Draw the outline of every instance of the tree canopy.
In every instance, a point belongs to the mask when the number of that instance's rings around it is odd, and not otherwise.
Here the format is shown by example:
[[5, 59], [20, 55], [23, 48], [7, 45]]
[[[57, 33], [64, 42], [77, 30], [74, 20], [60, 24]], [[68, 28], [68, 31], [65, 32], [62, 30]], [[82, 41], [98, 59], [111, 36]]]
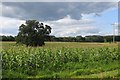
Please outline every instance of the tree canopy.
[[[44, 41], [57, 42], [113, 42], [113, 35], [104, 36], [96, 35], [87, 36], [83, 37], [82, 36], [68, 37], [56, 37], [53, 35], [47, 35], [49, 36], [46, 35], [44, 39]], [[8, 36], [2, 35], [4, 36], [0, 36], [0, 41], [15, 41], [16, 40], [16, 36]], [[120, 41], [120, 36], [115, 36], [115, 41], [118, 41], [116, 42]]]
[[51, 32], [51, 28], [52, 29], [49, 25], [44, 25], [43, 23], [39, 23], [39, 21], [33, 20], [26, 20], [25, 24], [23, 24], [20, 26], [19, 27], [19, 32], [16, 38], [16, 42], [18, 43], [22, 43], [27, 45], [28, 46], [41, 46], [45, 44], [44, 41], [44, 40], [47, 35], [48, 37]]

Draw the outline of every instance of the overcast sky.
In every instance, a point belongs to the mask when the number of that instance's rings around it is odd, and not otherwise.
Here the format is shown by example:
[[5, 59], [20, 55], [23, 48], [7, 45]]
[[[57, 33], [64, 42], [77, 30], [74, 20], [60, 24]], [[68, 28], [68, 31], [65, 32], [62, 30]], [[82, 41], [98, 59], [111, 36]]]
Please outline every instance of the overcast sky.
[[[17, 35], [19, 26], [23, 23], [26, 21], [24, 20], [32, 19], [39, 20], [39, 21], [49, 25], [52, 27], [52, 31], [51, 35], [60, 36], [74, 36], [83, 35], [81, 36], [90, 35], [109, 35], [113, 34], [113, 26], [110, 24], [116, 23], [117, 25], [118, 19], [118, 3], [116, 2], [2, 2], [2, 4], [0, 4], [0, 6], [2, 9], [2, 14], [0, 17], [0, 24], [2, 24], [2, 31], [0, 31], [0, 34], [3, 35]], [[116, 32], [117, 34], [117, 30], [116, 28]]]

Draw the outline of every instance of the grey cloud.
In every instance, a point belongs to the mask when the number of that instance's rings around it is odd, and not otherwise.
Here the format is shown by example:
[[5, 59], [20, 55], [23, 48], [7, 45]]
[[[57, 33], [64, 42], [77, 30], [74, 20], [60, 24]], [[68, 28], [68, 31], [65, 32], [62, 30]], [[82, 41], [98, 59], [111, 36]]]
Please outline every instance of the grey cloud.
[[71, 36], [81, 35], [85, 34], [83, 35], [88, 34], [99, 34], [99, 29], [98, 29], [94, 27], [90, 29], [85, 29], [87, 28], [79, 29], [83, 27], [78, 27], [80, 28], [75, 29], [77, 28], [72, 28], [66, 29], [62, 30], [64, 29], [59, 30], [61, 29], [57, 30], [56, 28], [56, 31], [53, 33], [52, 34], [56, 36]]
[[12, 28], [11, 30], [11, 27], [8, 31], [8, 29], [2, 29], [2, 32], [0, 32], [1, 35], [1, 33], [7, 34], [16, 35], [18, 31], [18, 29], [16, 28]]
[[57, 20], [63, 18], [64, 16], [69, 15], [74, 19], [81, 19], [82, 15], [81, 14], [99, 13], [100, 13], [112, 7], [115, 7], [116, 3], [110, 2], [3, 2], [2, 13], [3, 16], [8, 17], [22, 19], [24, 20], [29, 19], [35, 19], [43, 21], [52, 20]]
[[[73, 19], [69, 16], [66, 16], [65, 18], [54, 21], [49, 21], [45, 22], [47, 21], [43, 22], [52, 26], [52, 33], [50, 34], [57, 36], [73, 36], [85, 34], [91, 34], [89, 33], [94, 34], [98, 34], [99, 32], [99, 28], [93, 25], [92, 23], [96, 22], [92, 19], [84, 19], [84, 18], [80, 20]], [[87, 23], [84, 23], [85, 22]]]
[[1, 1], [4, 2], [118, 2], [120, 0], [3, 0], [5, 1]]

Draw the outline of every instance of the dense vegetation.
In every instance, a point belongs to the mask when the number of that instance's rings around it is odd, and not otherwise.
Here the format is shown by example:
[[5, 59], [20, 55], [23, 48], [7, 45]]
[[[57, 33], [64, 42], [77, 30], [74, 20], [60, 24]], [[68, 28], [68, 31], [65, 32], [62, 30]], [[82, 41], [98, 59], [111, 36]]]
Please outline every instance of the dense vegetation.
[[[88, 36], [82, 37], [83, 36], [69, 37], [59, 37], [51, 36], [47, 36], [45, 37], [45, 41], [58, 42], [58, 41], [61, 42], [112, 42], [113, 40], [113, 36], [112, 35], [110, 36], [104, 36], [94, 35], [90, 35], [92, 36]], [[0, 41], [15, 41], [16, 37], [12, 36], [0, 36]], [[120, 41], [120, 36], [115, 36], [115, 41]]]
[[[111, 35], [112, 36], [107, 36], [93, 35], [89, 35], [91, 36], [87, 36], [83, 37], [82, 36], [70, 37], [60, 37], [50, 36], [50, 41], [54, 41], [67, 42], [112, 42], [113, 40], [113, 36]], [[115, 41], [120, 41], [120, 36], [115, 36]], [[49, 41], [49, 40], [48, 39], [48, 41]]]
[[27, 46], [41, 46], [45, 44], [44, 41], [45, 37], [49, 36], [49, 35], [51, 32], [51, 27], [47, 25], [42, 24], [44, 23], [39, 23], [39, 21], [35, 20], [26, 20], [25, 24], [22, 24], [19, 28], [19, 32], [17, 36], [16, 37], [16, 42], [19, 43], [25, 44]]
[[115, 78], [120, 77], [120, 75], [118, 72], [118, 71], [120, 68], [118, 62], [118, 58], [119, 56], [117, 44], [113, 44], [107, 43], [106, 44], [102, 43], [66, 43], [68, 42], [62, 43], [57, 43], [59, 42], [53, 43], [46, 43], [46, 46], [40, 47], [25, 47], [24, 45], [18, 46], [13, 42], [14, 43], [3, 43], [3, 49], [1, 50], [2, 56], [2, 66], [3, 78], [93, 78]]
[[15, 41], [15, 37], [13, 36], [6, 36], [2, 35], [4, 36], [0, 36], [0, 41]]

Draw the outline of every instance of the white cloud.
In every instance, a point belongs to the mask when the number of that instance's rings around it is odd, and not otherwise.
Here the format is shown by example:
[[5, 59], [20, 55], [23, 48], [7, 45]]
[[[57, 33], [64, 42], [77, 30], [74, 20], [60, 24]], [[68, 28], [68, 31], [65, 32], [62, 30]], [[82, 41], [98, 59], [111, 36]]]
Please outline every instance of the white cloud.
[[[99, 33], [99, 29], [97, 27], [93, 26], [92, 27], [92, 23], [96, 22], [92, 19], [88, 19], [87, 20], [86, 15], [83, 15], [82, 19], [78, 20], [70, 18], [72, 17], [68, 15], [67, 16], [61, 19], [54, 21], [46, 21], [43, 23], [50, 25], [52, 27], [52, 31], [51, 35], [60, 36], [72, 36], [83, 35], [88, 34], [92, 33], [90, 34], [95, 34]], [[21, 24], [25, 23], [25, 21], [12, 18], [4, 17], [0, 17], [1, 18], [0, 20], [0, 24], [2, 24], [2, 32], [0, 32], [0, 35], [17, 35], [19, 27]]]
[[120, 23], [116, 22], [112, 24], [111, 23], [112, 29], [110, 32], [102, 32], [101, 30], [100, 35], [120, 35], [120, 29], [119, 24]]
[[120, 23], [116, 22], [113, 24], [113, 26], [115, 30], [115, 35], [120, 35]]
[[75, 36], [79, 35], [92, 34], [98, 34], [99, 32], [99, 28], [97, 28], [97, 27], [92, 25], [95, 21], [92, 19], [87, 18], [91, 16], [92, 15], [82, 15], [82, 19], [78, 20], [74, 19], [72, 19], [70, 15], [65, 16], [64, 18], [54, 21], [45, 21], [44, 23], [51, 25], [52, 29], [52, 33], [50, 34], [57, 36]]
[[68, 15], [62, 19], [57, 20], [56, 23], [67, 25], [74, 25], [77, 24], [75, 25], [82, 23], [80, 24], [84, 24], [94, 22], [94, 20], [86, 18], [85, 18], [84, 14], [83, 16], [80, 20], [72, 19], [70, 15]]
[[2, 30], [1, 32], [0, 30], [0, 35], [17, 35], [19, 27], [23, 22], [24, 24], [24, 21], [15, 19], [14, 18], [0, 17], [0, 22], [1, 26], [0, 26]]
[[[82, 14], [82, 18], [78, 20], [74, 19], [72, 19], [70, 15], [68, 15], [60, 19], [53, 21], [45, 21], [42, 23], [50, 25], [52, 27], [52, 31], [51, 35], [60, 36], [76, 36], [80, 35], [84, 36], [89, 35], [110, 35], [108, 34], [112, 35], [112, 32], [108, 33], [103, 32], [98, 28], [100, 27], [93, 24], [97, 22], [93, 19], [94, 14], [88, 14], [90, 15], [84, 14]], [[19, 27], [22, 24], [26, 22], [24, 20], [20, 20], [12, 18], [4, 17], [0, 17], [0, 24], [2, 24], [1, 29], [2, 27], [2, 33], [0, 30], [0, 35], [17, 35]], [[115, 30], [116, 34], [118, 33], [118, 29]], [[119, 24], [117, 23], [113, 24], [115, 25]]]
[[118, 27], [120, 24], [120, 23], [116, 22], [112, 24], [114, 27]]

